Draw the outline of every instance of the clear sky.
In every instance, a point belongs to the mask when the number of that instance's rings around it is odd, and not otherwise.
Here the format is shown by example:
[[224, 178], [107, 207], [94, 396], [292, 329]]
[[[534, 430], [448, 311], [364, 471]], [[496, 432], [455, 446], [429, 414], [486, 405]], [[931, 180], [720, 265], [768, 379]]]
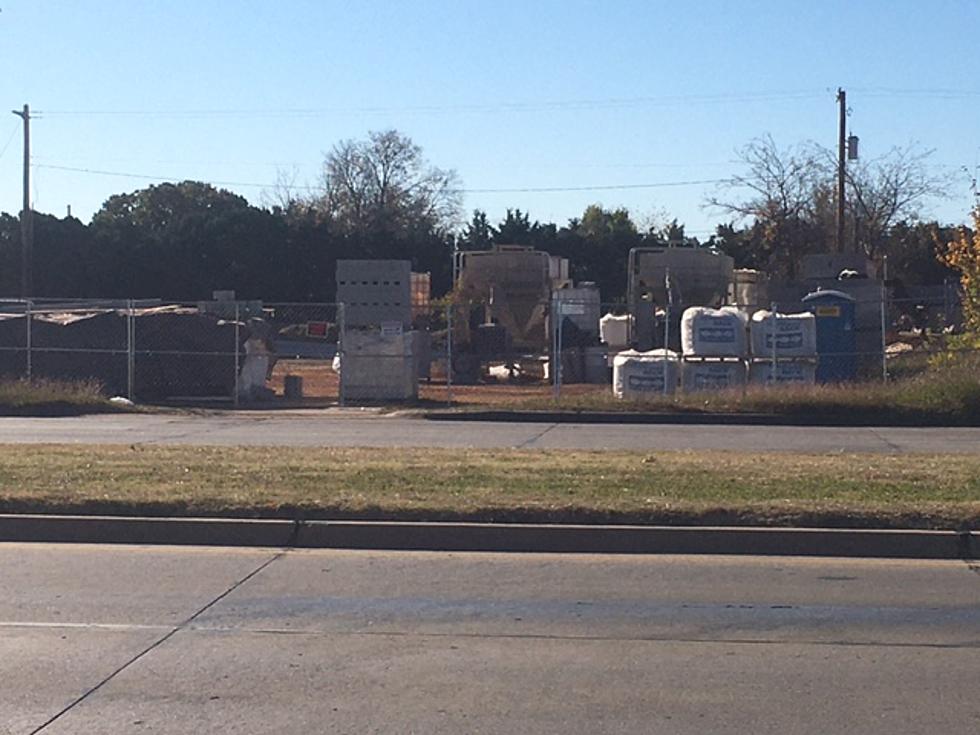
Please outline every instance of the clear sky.
[[301, 185], [315, 185], [323, 156], [337, 141], [392, 127], [414, 138], [434, 165], [457, 170], [465, 187], [465, 209], [483, 208], [496, 221], [508, 207], [520, 207], [539, 220], [563, 223], [592, 203], [628, 207], [639, 221], [662, 214], [678, 218], [692, 234], [705, 235], [723, 216], [701, 206], [716, 185], [708, 183], [736, 172], [735, 150], [753, 138], [770, 132], [781, 147], [808, 140], [836, 145], [836, 87], [847, 89], [851, 131], [861, 137], [861, 156], [873, 157], [913, 141], [935, 151], [931, 162], [954, 177], [953, 198], [933, 204], [927, 213], [946, 222], [963, 222], [972, 203], [968, 172], [975, 176], [980, 162], [979, 0], [816, 2], [572, 0], [384, 2], [373, 0], [0, 0], [0, 101], [7, 105], [0, 120], [0, 210], [16, 213], [21, 201], [21, 120], [8, 112], [28, 102], [39, 117], [32, 123], [35, 209], [63, 216], [67, 208], [86, 222], [108, 197], [164, 180], [198, 179], [223, 184], [262, 205], [281, 171]]

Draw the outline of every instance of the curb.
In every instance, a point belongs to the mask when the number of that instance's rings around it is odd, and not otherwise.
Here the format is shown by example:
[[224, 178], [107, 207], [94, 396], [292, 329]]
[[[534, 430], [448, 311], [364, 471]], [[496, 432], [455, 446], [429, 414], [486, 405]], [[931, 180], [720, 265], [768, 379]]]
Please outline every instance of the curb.
[[0, 542], [22, 542], [281, 547], [286, 548], [568, 553], [766, 555], [941, 559], [975, 559], [980, 551], [976, 536], [969, 531], [821, 529], [742, 527], [592, 526], [582, 525], [448, 523], [358, 521], [314, 521], [30, 515], [0, 514]]
[[580, 412], [560, 411], [510, 411], [498, 410], [476, 411], [427, 411], [421, 414], [422, 418], [433, 421], [549, 423], [664, 425], [785, 426], [850, 428], [889, 427], [963, 428], [977, 425], [973, 423], [961, 424], [949, 422], [924, 423], [918, 418], [906, 422], [871, 418], [867, 419], [856, 418], [845, 421], [817, 416], [786, 416], [773, 414], [697, 413], [646, 413], [587, 411]]

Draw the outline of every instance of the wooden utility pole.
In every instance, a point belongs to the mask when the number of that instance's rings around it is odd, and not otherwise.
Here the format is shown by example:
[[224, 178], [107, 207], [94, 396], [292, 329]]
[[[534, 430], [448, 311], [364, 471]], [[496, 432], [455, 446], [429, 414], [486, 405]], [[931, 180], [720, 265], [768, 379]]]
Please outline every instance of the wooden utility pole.
[[839, 149], [838, 172], [836, 228], [836, 245], [838, 253], [843, 253], [845, 249], [844, 233], [845, 229], [845, 187], [846, 123], [846, 92], [840, 87], [837, 94], [837, 101], [839, 105]]
[[22, 118], [24, 134], [23, 157], [23, 206], [21, 214], [21, 235], [22, 241], [21, 264], [21, 295], [25, 300], [32, 295], [33, 287], [32, 263], [33, 257], [33, 214], [30, 201], [30, 111], [29, 105], [25, 104], [22, 111], [14, 110], [12, 113]]

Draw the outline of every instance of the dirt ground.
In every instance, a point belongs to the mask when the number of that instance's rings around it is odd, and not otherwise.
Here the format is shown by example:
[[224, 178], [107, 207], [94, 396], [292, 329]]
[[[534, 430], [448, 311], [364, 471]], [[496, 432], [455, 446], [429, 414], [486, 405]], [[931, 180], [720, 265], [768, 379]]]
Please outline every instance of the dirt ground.
[[[303, 381], [303, 398], [313, 401], [337, 400], [339, 387], [339, 377], [333, 370], [330, 362], [309, 360], [282, 360], [277, 363], [267, 384], [280, 397], [284, 395], [284, 376], [289, 375], [300, 376]], [[553, 387], [544, 381], [523, 383], [505, 381], [475, 385], [452, 385], [452, 404], [504, 405], [532, 398], [547, 398], [553, 394]], [[435, 377], [430, 381], [421, 381], [419, 385], [419, 400], [428, 403], [449, 403], [449, 390], [443, 377]], [[562, 395], [583, 395], [608, 392], [612, 389], [608, 386], [587, 384], [566, 384], [562, 386]]]

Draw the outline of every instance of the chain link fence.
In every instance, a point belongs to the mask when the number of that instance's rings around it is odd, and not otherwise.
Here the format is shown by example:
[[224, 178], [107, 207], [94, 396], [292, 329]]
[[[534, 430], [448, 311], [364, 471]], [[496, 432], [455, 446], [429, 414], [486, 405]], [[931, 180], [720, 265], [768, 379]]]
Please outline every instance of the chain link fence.
[[[514, 303], [437, 301], [413, 306], [409, 320], [354, 327], [346, 323], [344, 304], [307, 303], [126, 301], [9, 300], [0, 302], [0, 375], [9, 378], [89, 379], [101, 383], [107, 393], [146, 403], [313, 406], [419, 402], [424, 405], [509, 404], [574, 395], [609, 395], [613, 381], [613, 363], [618, 353], [660, 350], [676, 363], [676, 379], [669, 385], [666, 368], [658, 385], [684, 391], [773, 384], [902, 379], [922, 373], [937, 356], [950, 353], [949, 337], [962, 324], [956, 285], [889, 291], [876, 282], [850, 292], [857, 295], [824, 303], [796, 297], [736, 307], [742, 318], [744, 342], [736, 352], [700, 354], [682, 343], [683, 307], [598, 302], [598, 298], [565, 298], [559, 290], [551, 300]], [[841, 321], [837, 342], [801, 345], [791, 316], [802, 314]]]

